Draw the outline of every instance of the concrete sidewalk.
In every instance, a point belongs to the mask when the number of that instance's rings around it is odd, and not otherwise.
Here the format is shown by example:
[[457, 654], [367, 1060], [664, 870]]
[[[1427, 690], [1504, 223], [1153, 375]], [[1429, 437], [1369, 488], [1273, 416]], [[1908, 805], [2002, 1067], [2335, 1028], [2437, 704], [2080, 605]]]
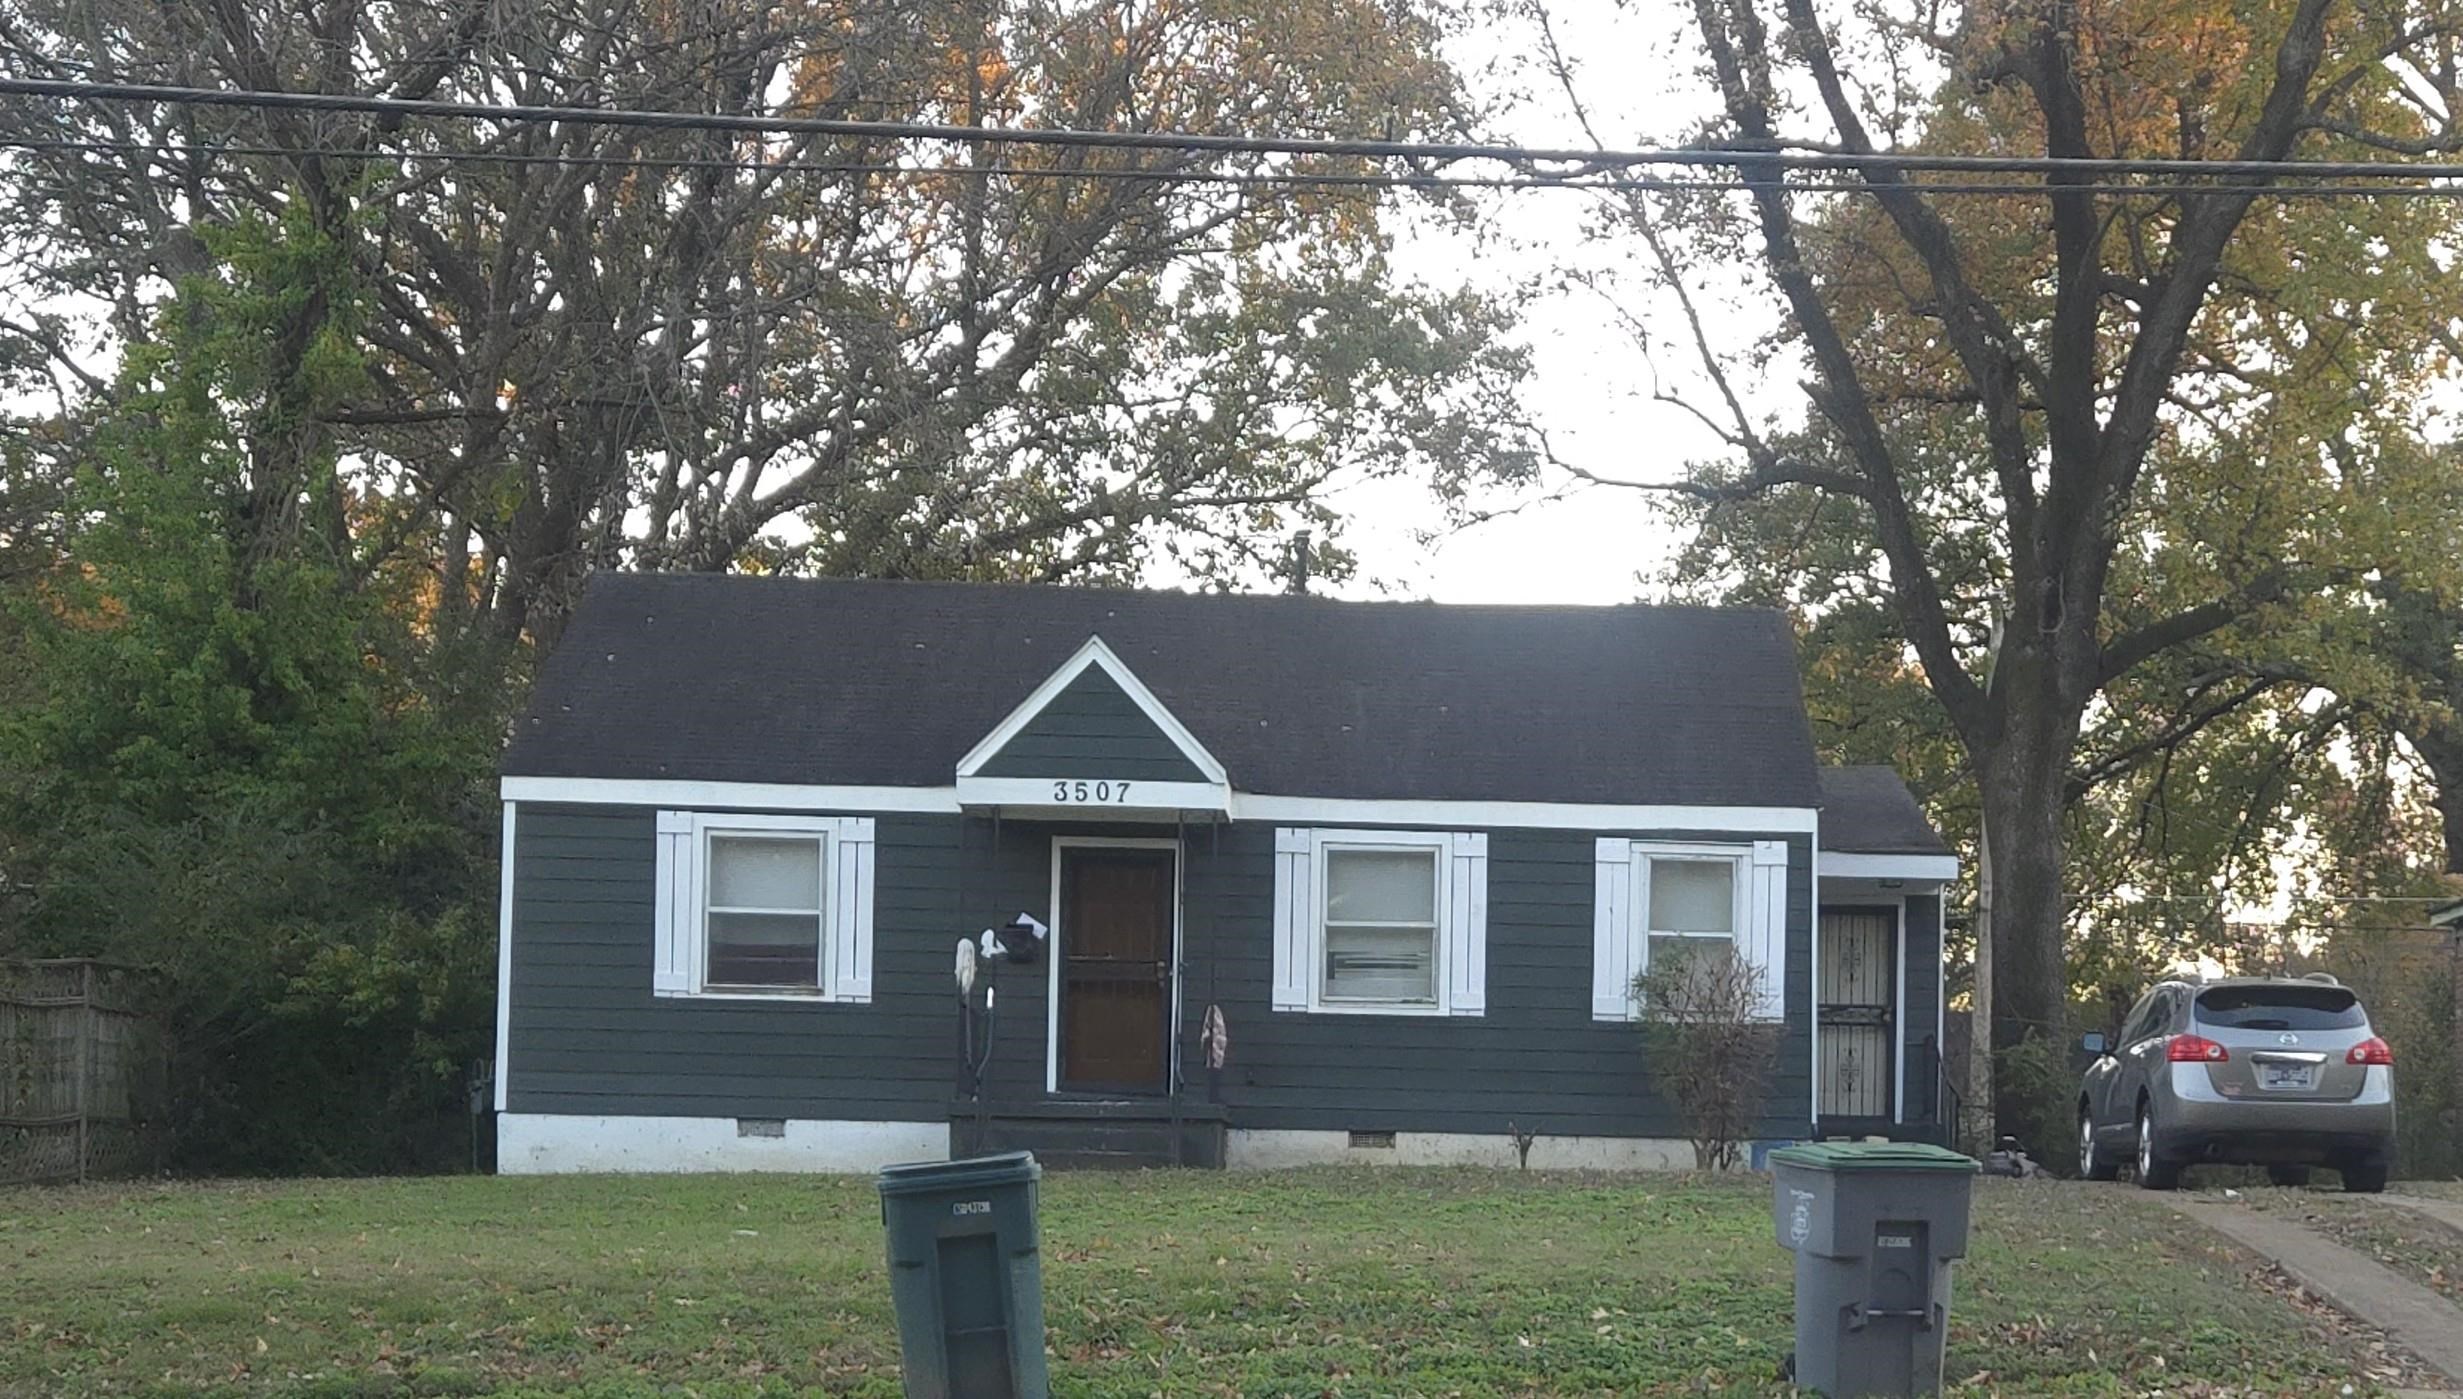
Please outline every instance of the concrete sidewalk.
[[2379, 1197], [2383, 1203], [2394, 1205], [2422, 1214], [2460, 1232], [2463, 1232], [2463, 1201], [2418, 1196], [2396, 1193], [2388, 1193]]
[[2456, 1385], [2463, 1386], [2463, 1310], [2421, 1285], [2345, 1245], [2287, 1219], [2219, 1201], [2166, 1195], [2158, 1197], [2177, 1211], [2274, 1262], [2301, 1285], [2346, 1312], [2378, 1328]]

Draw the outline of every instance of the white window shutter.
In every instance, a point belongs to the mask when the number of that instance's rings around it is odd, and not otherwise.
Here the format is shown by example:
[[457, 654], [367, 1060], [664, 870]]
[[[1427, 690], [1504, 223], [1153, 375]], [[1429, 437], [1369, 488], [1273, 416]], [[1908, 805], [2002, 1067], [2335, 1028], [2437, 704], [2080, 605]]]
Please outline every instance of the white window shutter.
[[688, 960], [693, 922], [695, 843], [694, 823], [690, 813], [663, 811], [657, 813], [653, 978], [654, 995], [688, 995], [691, 989]]
[[1631, 984], [1634, 971], [1634, 852], [1631, 840], [1603, 836], [1596, 841], [1595, 864], [1593, 1019], [1625, 1021], [1633, 1016]]
[[1784, 840], [1755, 841], [1747, 891], [1748, 924], [1742, 950], [1764, 972], [1765, 1016], [1781, 1019], [1786, 1002], [1788, 846]]
[[1454, 834], [1449, 849], [1447, 947], [1448, 1002], [1450, 1014], [1461, 1016], [1483, 1016], [1485, 1008], [1488, 836], [1483, 832]]
[[1306, 1010], [1308, 1003], [1308, 979], [1314, 967], [1313, 864], [1313, 837], [1308, 829], [1278, 828], [1275, 834], [1275, 884], [1273, 906], [1273, 963], [1272, 1008], [1276, 1010]]
[[832, 856], [833, 890], [830, 948], [832, 963], [829, 991], [831, 1000], [864, 1003], [871, 1001], [874, 945], [874, 904], [876, 855], [876, 821], [869, 817], [847, 817], [838, 819]]

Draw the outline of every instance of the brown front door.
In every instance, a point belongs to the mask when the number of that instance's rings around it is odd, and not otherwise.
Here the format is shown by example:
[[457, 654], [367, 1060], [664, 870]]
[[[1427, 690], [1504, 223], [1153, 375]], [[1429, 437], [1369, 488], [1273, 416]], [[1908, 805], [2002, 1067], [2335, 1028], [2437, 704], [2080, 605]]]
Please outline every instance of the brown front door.
[[1171, 1001], [1176, 851], [1157, 848], [1064, 847], [1061, 852], [1061, 898], [1058, 912], [1059, 1086], [1063, 1091], [1157, 1094], [1167, 1091]]

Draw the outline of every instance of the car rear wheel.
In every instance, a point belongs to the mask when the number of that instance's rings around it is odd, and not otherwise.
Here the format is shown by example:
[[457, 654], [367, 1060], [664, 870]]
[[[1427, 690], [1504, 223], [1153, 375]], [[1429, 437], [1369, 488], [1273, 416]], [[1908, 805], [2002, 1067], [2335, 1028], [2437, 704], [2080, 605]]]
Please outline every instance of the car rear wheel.
[[2304, 1165], [2271, 1165], [2266, 1168], [2269, 1182], [2277, 1186], [2296, 1187], [2309, 1185], [2311, 1176], [2310, 1168]]
[[2156, 1151], [2154, 1126], [2150, 1107], [2142, 1102], [2137, 1115], [2137, 1144], [2136, 1177], [2138, 1185], [2147, 1190], [2166, 1191], [2174, 1189], [2179, 1181], [2180, 1165], [2163, 1158]]
[[2351, 1193], [2380, 1193], [2386, 1188], [2389, 1174], [2388, 1163], [2382, 1158], [2347, 1161], [2340, 1169], [2345, 1191]]
[[2122, 1164], [2119, 1160], [2106, 1158], [2097, 1145], [2091, 1112], [2082, 1106], [2079, 1116], [2079, 1173], [2081, 1178], [2092, 1181], [2111, 1181], [2117, 1179]]

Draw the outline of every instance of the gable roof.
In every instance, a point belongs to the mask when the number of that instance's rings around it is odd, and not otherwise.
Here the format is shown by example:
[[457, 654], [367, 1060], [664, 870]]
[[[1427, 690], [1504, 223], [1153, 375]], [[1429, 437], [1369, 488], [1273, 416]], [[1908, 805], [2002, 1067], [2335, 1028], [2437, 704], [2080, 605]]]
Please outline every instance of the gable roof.
[[691, 574], [598, 574], [552, 653], [501, 765], [506, 775], [846, 785], [949, 786], [959, 762], [1092, 637], [1099, 637], [1222, 767], [1237, 790], [1280, 796], [1813, 807], [1820, 798], [1791, 635], [1775, 611], [1724, 608], [1469, 606], [1041, 586], [781, 579]]
[[1930, 825], [1925, 814], [1895, 769], [1881, 765], [1826, 766], [1819, 771], [1822, 810], [1820, 820], [1822, 850], [1849, 853], [1948, 855], [1954, 853]]
[[[1130, 757], [1141, 770], [1114, 770], [1112, 776], [1224, 784], [1228, 777], [1221, 765], [1097, 635], [1042, 683], [958, 764], [957, 776], [1079, 776], [1080, 772], [1043, 765], [1058, 749], [1080, 759], [1088, 756], [1085, 730], [1100, 732], [1105, 762]], [[1134, 735], [1135, 753], [1123, 753], [1123, 733]]]

